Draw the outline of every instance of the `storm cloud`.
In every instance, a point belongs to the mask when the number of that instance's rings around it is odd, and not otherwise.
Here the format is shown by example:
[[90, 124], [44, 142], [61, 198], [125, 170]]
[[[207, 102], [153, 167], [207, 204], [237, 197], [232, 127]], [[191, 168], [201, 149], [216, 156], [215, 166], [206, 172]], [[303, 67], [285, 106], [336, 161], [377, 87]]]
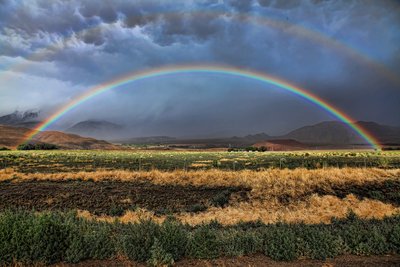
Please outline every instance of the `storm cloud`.
[[[56, 1], [34, 0], [30, 1], [4, 0], [0, 2], [0, 114], [31, 108], [40, 109], [45, 116], [91, 87], [126, 74], [169, 65], [194, 64], [226, 65], [267, 73], [304, 88], [333, 104], [357, 120], [375, 121], [383, 124], [400, 125], [400, 5], [398, 1], [372, 1], [343, 0], [333, 1], [299, 0], [288, 1], [268, 0], [239, 1], [235, 0], [173, 1], [102, 1], [86, 0]], [[132, 135], [228, 135], [262, 132], [280, 134], [300, 126], [334, 118], [325, 111], [300, 98], [281, 91], [275, 87], [246, 79], [212, 74], [192, 75], [182, 74], [134, 83], [114, 90], [89, 101], [68, 114], [59, 121], [57, 127], [64, 127], [85, 119], [106, 119], [132, 126]]]

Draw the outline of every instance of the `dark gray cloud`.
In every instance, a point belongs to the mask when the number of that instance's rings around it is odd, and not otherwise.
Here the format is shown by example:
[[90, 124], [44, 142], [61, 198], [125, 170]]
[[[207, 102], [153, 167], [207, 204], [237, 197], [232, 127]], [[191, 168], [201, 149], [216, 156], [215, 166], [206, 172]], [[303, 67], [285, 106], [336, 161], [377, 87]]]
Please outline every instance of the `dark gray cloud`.
[[238, 0], [226, 0], [226, 3], [233, 7], [236, 10], [240, 12], [246, 12], [250, 11], [253, 4], [253, 1], [251, 0], [244, 0], [246, 1]]
[[258, 0], [258, 2], [261, 6], [266, 7], [270, 7], [282, 9], [291, 9], [299, 6], [300, 4], [301, 6], [301, 0], [290, 0], [286, 1], [272, 0]]
[[[26, 108], [41, 108], [50, 111], [64, 99], [69, 99], [92, 86], [131, 72], [169, 65], [192, 64], [213, 64], [230, 65], [246, 69], [253, 69], [273, 75], [305, 88], [328, 101], [359, 120], [372, 120], [384, 123], [400, 125], [400, 84], [396, 79], [400, 74], [400, 4], [396, 1], [366, 1], [348, 0], [330, 1], [296, 0], [289, 1], [267, 0], [241, 1], [234, 0], [174, 1], [102, 1], [86, 0], [56, 1], [36, 0], [32, 1], [2, 0], [0, 4], [0, 66], [3, 71], [0, 75], [0, 96], [8, 102], [0, 107], [0, 114], [24, 107], [23, 95], [28, 94], [26, 87], [32, 84]], [[118, 91], [87, 103], [64, 118], [64, 123], [73, 123], [75, 118], [99, 119], [108, 118], [135, 125], [131, 134], [174, 134], [241, 133], [262, 131], [281, 133], [298, 126], [332, 118], [329, 114], [299, 98], [287, 94], [271, 93], [271, 86], [244, 79], [211, 75], [195, 75], [189, 79], [184, 75], [175, 75], [168, 78], [132, 84], [123, 94]], [[13, 108], [13, 97], [16, 104]]]

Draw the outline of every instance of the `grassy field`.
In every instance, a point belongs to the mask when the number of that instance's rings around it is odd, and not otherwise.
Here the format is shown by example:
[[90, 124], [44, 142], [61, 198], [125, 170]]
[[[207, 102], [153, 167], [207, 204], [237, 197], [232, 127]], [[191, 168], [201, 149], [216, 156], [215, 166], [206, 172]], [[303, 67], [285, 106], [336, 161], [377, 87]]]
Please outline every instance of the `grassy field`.
[[249, 169], [254, 170], [273, 168], [298, 168], [317, 169], [331, 167], [366, 167], [389, 168], [400, 168], [400, 151], [392, 151], [377, 152], [373, 151], [330, 151], [286, 152], [195, 152], [172, 151], [170, 152], [154, 151], [65, 151], [0, 151], [0, 168], [12, 168], [24, 172], [48, 172], [79, 171], [83, 170], [90, 171], [98, 169], [115, 170], [156, 170], [170, 171], [181, 169], [187, 170], [206, 169], [237, 170]]
[[349, 151], [270, 152], [188, 152], [84, 151], [1, 151], [0, 159], [0, 263], [35, 263], [78, 262], [86, 259], [97, 260], [122, 258], [157, 266], [188, 258], [199, 259], [246, 255], [260, 253], [275, 260], [294, 260], [298, 258], [324, 259], [342, 255], [369, 255], [398, 254], [400, 250], [400, 230], [399, 226], [400, 203], [400, 152]]

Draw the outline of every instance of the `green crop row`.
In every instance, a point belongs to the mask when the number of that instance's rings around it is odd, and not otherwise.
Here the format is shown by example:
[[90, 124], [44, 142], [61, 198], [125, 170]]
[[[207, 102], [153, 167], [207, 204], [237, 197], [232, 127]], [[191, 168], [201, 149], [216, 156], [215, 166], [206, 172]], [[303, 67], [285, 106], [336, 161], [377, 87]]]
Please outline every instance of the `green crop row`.
[[382, 220], [361, 220], [352, 213], [345, 219], [332, 221], [329, 225], [283, 224], [266, 225], [261, 223], [245, 223], [232, 226], [223, 226], [215, 222], [192, 227], [181, 223], [170, 217], [161, 224], [148, 220], [128, 224], [95, 222], [79, 218], [73, 213], [49, 213], [37, 214], [30, 212], [8, 211], [0, 214], [0, 261], [2, 265], [19, 263], [23, 264], [69, 262], [74, 263], [89, 259], [111, 259], [121, 255], [138, 262], [146, 262], [151, 266], [170, 265], [183, 258], [209, 259], [224, 256], [236, 256], [262, 253], [275, 260], [291, 261], [301, 257], [316, 259], [324, 259], [346, 254], [365, 255], [400, 254], [400, 216], [389, 217]]

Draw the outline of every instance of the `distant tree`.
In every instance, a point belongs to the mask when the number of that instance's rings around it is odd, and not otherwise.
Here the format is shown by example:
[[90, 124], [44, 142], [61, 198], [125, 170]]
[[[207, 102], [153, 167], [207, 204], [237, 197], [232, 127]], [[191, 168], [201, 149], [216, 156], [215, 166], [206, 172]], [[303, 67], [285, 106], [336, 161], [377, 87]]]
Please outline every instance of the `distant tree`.
[[257, 151], [257, 148], [252, 146], [248, 146], [250, 147], [246, 147], [245, 150], [245, 151], [249, 152], [252, 151]]
[[268, 150], [267, 147], [263, 146], [262, 146], [258, 148], [259, 153], [260, 152], [264, 152]]
[[47, 143], [35, 143], [37, 144], [31, 143], [25, 143], [20, 145], [16, 148], [19, 150], [54, 150], [59, 148], [56, 145]]

